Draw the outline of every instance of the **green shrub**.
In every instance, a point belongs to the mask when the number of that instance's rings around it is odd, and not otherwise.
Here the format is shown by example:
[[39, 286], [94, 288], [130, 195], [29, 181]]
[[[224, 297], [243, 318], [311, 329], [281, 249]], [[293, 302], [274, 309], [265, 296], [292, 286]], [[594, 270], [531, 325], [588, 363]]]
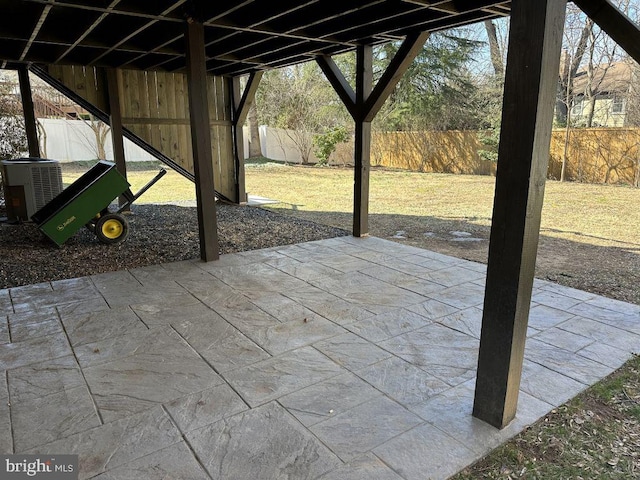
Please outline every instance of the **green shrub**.
[[327, 165], [330, 156], [336, 149], [337, 144], [347, 142], [348, 138], [348, 132], [344, 126], [336, 126], [321, 134], [317, 134], [313, 136], [314, 153], [319, 160], [318, 165]]

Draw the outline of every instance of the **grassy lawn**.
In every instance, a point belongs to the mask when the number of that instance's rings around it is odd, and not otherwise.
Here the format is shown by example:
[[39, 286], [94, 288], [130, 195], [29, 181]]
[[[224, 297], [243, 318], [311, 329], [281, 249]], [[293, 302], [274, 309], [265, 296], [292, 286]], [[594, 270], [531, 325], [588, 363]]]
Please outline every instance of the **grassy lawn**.
[[[419, 228], [428, 229], [428, 219], [460, 220], [472, 225], [489, 226], [492, 211], [494, 184], [494, 177], [417, 173], [374, 169], [371, 174], [370, 197], [371, 229], [373, 235], [388, 236], [396, 232], [384, 230], [385, 224], [377, 220], [387, 216], [421, 218]], [[640, 248], [640, 207], [640, 190], [631, 187], [569, 183], [549, 181], [546, 188], [542, 222], [542, 234], [557, 237], [570, 237], [575, 241], [599, 245], [628, 245]], [[334, 226], [350, 229], [353, 197], [353, 171], [348, 169], [287, 166], [277, 163], [254, 162], [246, 165], [246, 188], [248, 193], [273, 198], [281, 202], [268, 208], [287, 214], [294, 214], [313, 218], [318, 213], [338, 214], [327, 218], [335, 220]], [[138, 203], [158, 203], [172, 201], [195, 200], [195, 185], [170, 169], [167, 175], [139, 199]], [[129, 168], [128, 177], [134, 193], [158, 173], [156, 168], [140, 170]], [[67, 185], [79, 177], [84, 170], [76, 168], [64, 171], [64, 181]]]
[[[372, 230], [376, 228], [375, 219], [377, 215], [395, 215], [429, 217], [467, 221], [473, 224], [489, 226], [493, 203], [494, 177], [439, 174], [427, 174], [378, 170], [373, 168], [370, 181], [370, 207]], [[549, 181], [546, 187], [542, 224], [542, 231], [551, 236], [574, 235], [588, 243], [609, 244], [623, 243], [640, 245], [640, 208], [634, 207], [640, 204], [640, 190], [630, 187], [568, 183]], [[278, 200], [282, 203], [269, 207], [287, 213], [291, 211], [302, 212], [339, 212], [351, 214], [353, 198], [353, 171], [348, 169], [303, 167], [268, 164], [247, 165], [246, 182], [248, 192]], [[339, 226], [349, 228], [350, 222]]]

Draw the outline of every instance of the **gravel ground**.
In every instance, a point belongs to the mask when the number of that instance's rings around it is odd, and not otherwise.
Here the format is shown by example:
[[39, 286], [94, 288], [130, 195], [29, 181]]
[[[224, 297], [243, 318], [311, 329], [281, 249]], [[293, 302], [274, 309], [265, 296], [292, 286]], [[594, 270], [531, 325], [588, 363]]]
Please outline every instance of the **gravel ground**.
[[[156, 204], [134, 204], [132, 213], [129, 217], [130, 235], [124, 243], [104, 246], [87, 229], [82, 229], [59, 249], [32, 224], [10, 225], [0, 223], [0, 288], [5, 288], [160, 263], [199, 258], [199, 250], [196, 208], [190, 205]], [[542, 232], [535, 277], [624, 301], [640, 304], [640, 258], [635, 245], [595, 245], [551, 237]], [[282, 213], [256, 207], [244, 207], [220, 204], [218, 208], [218, 224], [221, 253], [230, 253], [334, 237], [349, 234], [347, 230], [326, 225], [336, 225], [347, 229], [351, 222], [351, 215], [346, 213], [290, 211]], [[405, 218], [391, 215], [371, 215], [371, 235], [466, 259], [486, 263], [489, 233], [489, 227], [474, 226], [466, 222], [429, 220], [428, 226], [434, 235], [424, 237], [425, 219], [416, 219], [415, 225]], [[451, 242], [450, 231], [467, 231], [483, 241], [467, 242]], [[402, 229], [406, 237], [394, 238], [393, 233]]]
[[[133, 205], [131, 213], [128, 217], [130, 228], [129, 238], [120, 244], [110, 245], [101, 244], [91, 232], [83, 228], [59, 248], [43, 235], [34, 224], [27, 223], [18, 225], [0, 224], [0, 288], [5, 288], [69, 278], [154, 264], [199, 258], [197, 215], [195, 208], [170, 205], [148, 205]], [[222, 205], [218, 206], [218, 227], [221, 253], [224, 254], [348, 235], [346, 231], [283, 215], [254, 207]]]

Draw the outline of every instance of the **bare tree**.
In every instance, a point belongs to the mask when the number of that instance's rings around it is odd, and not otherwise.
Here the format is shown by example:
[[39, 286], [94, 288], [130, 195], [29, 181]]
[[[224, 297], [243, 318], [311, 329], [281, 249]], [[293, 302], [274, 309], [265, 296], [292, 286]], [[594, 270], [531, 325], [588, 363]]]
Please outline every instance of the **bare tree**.
[[[582, 63], [589, 39], [591, 36], [594, 24], [591, 19], [582, 17], [575, 6], [569, 5], [568, 10], [565, 31], [564, 47], [562, 55], [559, 88], [556, 106], [556, 121], [561, 124], [570, 123], [569, 119], [571, 107], [573, 99], [573, 82]], [[576, 31], [581, 32], [576, 38]]]
[[485, 29], [487, 34], [491, 61], [494, 71], [494, 75], [501, 77], [504, 75], [504, 70], [503, 49], [502, 49], [498, 39], [498, 35], [496, 26], [494, 22], [490, 20], [486, 20], [484, 23]]
[[572, 123], [572, 112], [574, 101], [574, 81], [582, 63], [589, 41], [592, 37], [594, 22], [573, 5], [568, 5], [564, 34], [564, 45], [561, 63], [561, 67], [556, 106], [556, 121], [560, 124], [565, 124], [564, 148], [563, 152], [560, 181], [566, 181], [566, 175]]
[[38, 134], [40, 145], [40, 153], [43, 158], [48, 158], [47, 151], [47, 133], [45, 128], [40, 119], [36, 119], [36, 126]]
[[106, 160], [106, 144], [110, 131], [110, 127], [103, 122], [97, 119], [91, 114], [88, 119], [82, 119], [91, 129], [94, 134], [95, 140], [95, 150], [97, 155], [97, 159], [102, 160]]
[[101, 160], [106, 160], [106, 146], [110, 136], [109, 134], [111, 129], [108, 125], [101, 121], [91, 114], [87, 113], [78, 105], [74, 105], [77, 120], [68, 120], [71, 121], [82, 121], [91, 130], [92, 134], [86, 134], [81, 131], [80, 136], [85, 146], [94, 154], [96, 159]]
[[[611, 90], [610, 81], [612, 70], [621, 59], [619, 47], [600, 29], [574, 5], [569, 5], [565, 30], [565, 44], [560, 75], [559, 90], [556, 113], [556, 120], [565, 126], [564, 148], [560, 181], [565, 181], [567, 176], [567, 165], [571, 141], [572, 129], [580, 126], [589, 128], [608, 124], [607, 113], [597, 112], [598, 100], [607, 90]], [[620, 0], [618, 4], [620, 9], [628, 13], [632, 2], [637, 2], [637, 0]], [[578, 168], [578, 180], [582, 180], [582, 170]]]

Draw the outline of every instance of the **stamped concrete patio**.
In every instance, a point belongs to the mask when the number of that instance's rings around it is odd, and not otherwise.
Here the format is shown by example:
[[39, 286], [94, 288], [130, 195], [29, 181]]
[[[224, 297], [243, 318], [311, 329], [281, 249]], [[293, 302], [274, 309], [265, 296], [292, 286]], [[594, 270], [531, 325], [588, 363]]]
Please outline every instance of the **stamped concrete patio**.
[[0, 452], [9, 453], [80, 454], [81, 478], [132, 479], [409, 479], [447, 478], [618, 367], [640, 348], [640, 307], [541, 281], [535, 283], [518, 418], [501, 432], [471, 417], [483, 298], [484, 266], [380, 239], [347, 237], [223, 256], [218, 263], [181, 262], [0, 291], [0, 367], [7, 372], [0, 377]]

